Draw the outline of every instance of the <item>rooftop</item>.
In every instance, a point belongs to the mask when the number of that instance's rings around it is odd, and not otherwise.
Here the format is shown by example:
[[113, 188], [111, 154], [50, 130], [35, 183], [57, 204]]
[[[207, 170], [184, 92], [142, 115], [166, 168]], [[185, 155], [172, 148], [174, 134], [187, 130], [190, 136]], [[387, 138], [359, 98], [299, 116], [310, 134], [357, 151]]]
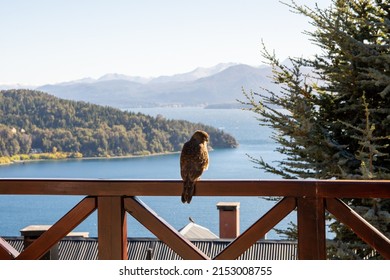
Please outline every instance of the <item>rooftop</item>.
[[193, 222], [191, 222], [178, 231], [185, 237], [189, 239], [218, 239], [219, 237], [208, 229], [204, 227]]
[[[240, 260], [297, 260], [297, 243], [292, 241], [272, 240], [262, 240], [255, 243], [237, 259]], [[127, 238], [127, 244], [128, 260], [182, 260], [182, 258], [163, 242], [155, 238]], [[98, 239], [91, 237], [87, 238], [83, 237], [66, 237], [59, 242], [58, 251], [58, 256], [59, 260], [98, 260]], [[220, 239], [214, 239], [210, 240], [202, 239], [193, 239], [190, 241], [208, 256], [212, 258], [222, 251], [226, 246], [230, 244], [232, 240]], [[3, 238], [20, 253], [23, 249], [24, 237], [5, 237]]]

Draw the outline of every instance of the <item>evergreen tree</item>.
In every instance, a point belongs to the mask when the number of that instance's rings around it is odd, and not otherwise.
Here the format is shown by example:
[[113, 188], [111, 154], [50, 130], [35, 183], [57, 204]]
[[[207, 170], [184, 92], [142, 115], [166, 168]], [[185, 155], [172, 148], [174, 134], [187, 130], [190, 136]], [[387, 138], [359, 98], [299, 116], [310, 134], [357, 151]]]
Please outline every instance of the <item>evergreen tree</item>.
[[[250, 108], [258, 114], [260, 123], [274, 129], [273, 139], [281, 145], [277, 150], [286, 158], [275, 163], [269, 163], [261, 159], [251, 159], [266, 171], [280, 175], [285, 178], [352, 179], [386, 179], [390, 177], [389, 145], [390, 131], [390, 5], [387, 0], [333, 0], [330, 7], [321, 10], [316, 4], [314, 8], [299, 5], [294, 2], [287, 4], [294, 12], [307, 16], [315, 28], [314, 32], [306, 32], [314, 44], [321, 48], [321, 53], [310, 59], [290, 58], [288, 65], [282, 63], [264, 47], [262, 55], [273, 68], [273, 81], [280, 86], [281, 92], [271, 92], [266, 89], [261, 93], [245, 93]], [[335, 245], [329, 252], [331, 258], [377, 258], [377, 253], [370, 249], [340, 223], [334, 222], [331, 227], [336, 234]], [[367, 200], [355, 199], [345, 201], [387, 236], [390, 236], [390, 200]]]

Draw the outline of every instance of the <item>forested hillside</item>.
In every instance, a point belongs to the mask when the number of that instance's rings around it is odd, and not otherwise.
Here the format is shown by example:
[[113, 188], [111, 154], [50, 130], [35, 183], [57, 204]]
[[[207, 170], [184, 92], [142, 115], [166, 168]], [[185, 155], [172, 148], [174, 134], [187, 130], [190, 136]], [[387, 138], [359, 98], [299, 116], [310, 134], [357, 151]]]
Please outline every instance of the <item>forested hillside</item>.
[[63, 100], [42, 92], [29, 90], [6, 90], [0, 92], [0, 156], [11, 156], [19, 154], [27, 154], [38, 151], [47, 153], [58, 152], [71, 153], [75, 156], [89, 157], [139, 155], [180, 151], [183, 144], [195, 130], [200, 129], [207, 131], [211, 137], [210, 145], [214, 148], [232, 148], [239, 145], [233, 137], [213, 127], [179, 120], [168, 120], [161, 116], [157, 118], [138, 113], [125, 112], [111, 107], [95, 105], [83, 102]]

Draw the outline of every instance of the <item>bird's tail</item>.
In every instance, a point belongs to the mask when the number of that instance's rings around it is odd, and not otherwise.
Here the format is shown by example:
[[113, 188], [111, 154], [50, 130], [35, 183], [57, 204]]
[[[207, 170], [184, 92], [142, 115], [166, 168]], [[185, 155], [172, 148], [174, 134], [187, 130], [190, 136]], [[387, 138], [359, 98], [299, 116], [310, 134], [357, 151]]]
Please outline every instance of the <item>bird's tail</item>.
[[183, 204], [184, 203], [190, 203], [192, 199], [193, 193], [194, 195], [195, 189], [196, 181], [192, 181], [187, 179], [183, 181], [183, 190], [181, 198]]

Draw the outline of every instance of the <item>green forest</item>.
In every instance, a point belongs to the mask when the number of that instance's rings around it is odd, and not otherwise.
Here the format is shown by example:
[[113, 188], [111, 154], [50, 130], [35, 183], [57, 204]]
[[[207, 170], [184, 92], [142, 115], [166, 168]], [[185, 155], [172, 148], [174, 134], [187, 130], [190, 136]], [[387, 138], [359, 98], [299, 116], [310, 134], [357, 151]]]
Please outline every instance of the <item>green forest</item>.
[[60, 99], [46, 93], [32, 90], [2, 90], [0, 94], [0, 157], [19, 160], [28, 159], [66, 157], [99, 157], [148, 155], [160, 153], [178, 152], [194, 131], [199, 129], [204, 130], [210, 135], [210, 147], [215, 148], [234, 148], [238, 146], [237, 141], [230, 135], [218, 129], [207, 125], [180, 120], [167, 119], [162, 116], [153, 117], [139, 113], [127, 112], [111, 107]]

